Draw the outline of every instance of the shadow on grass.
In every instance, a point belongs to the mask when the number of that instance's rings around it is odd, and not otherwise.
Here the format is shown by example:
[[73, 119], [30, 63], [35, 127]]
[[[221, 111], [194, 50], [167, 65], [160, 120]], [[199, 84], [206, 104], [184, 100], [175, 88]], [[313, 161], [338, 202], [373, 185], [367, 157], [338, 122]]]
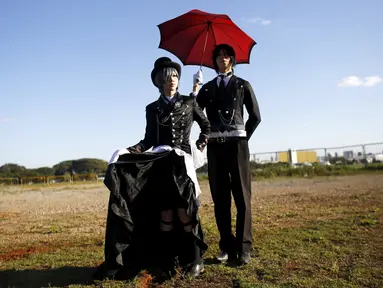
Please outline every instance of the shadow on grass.
[[81, 284], [84, 285], [92, 283], [92, 275], [95, 271], [97, 267], [62, 267], [57, 269], [33, 270], [35, 269], [23, 270], [10, 270], [0, 271], [0, 288], [11, 287], [27, 288], [56, 286], [60, 287], [77, 284], [77, 285]]

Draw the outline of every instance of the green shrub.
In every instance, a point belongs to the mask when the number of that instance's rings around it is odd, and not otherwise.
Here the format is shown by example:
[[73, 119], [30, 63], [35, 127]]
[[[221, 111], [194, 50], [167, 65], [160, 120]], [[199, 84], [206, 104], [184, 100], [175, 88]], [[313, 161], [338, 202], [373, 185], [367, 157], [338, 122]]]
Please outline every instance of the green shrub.
[[[383, 172], [383, 163], [359, 164], [355, 163], [350, 165], [345, 164], [339, 165], [330, 165], [328, 166], [315, 163], [311, 166], [301, 166], [293, 167], [287, 163], [269, 163], [263, 164], [252, 162], [250, 164], [251, 174], [252, 180], [261, 179], [272, 179], [276, 177], [307, 177], [309, 178], [317, 176], [338, 176], [351, 175], [359, 173], [379, 172]], [[208, 175], [206, 170], [200, 170], [198, 174], [198, 179], [203, 180], [208, 179]]]

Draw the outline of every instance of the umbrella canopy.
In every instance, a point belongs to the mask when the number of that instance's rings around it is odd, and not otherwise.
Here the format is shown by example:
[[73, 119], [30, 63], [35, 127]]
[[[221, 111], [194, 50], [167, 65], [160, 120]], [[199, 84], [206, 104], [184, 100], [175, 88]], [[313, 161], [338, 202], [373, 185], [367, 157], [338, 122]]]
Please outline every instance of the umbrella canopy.
[[198, 65], [208, 67], [214, 69], [213, 60], [211, 56], [212, 52], [216, 45], [221, 44], [227, 44], [233, 47], [236, 52], [236, 64], [249, 64], [250, 53], [256, 42], [236, 25], [227, 15], [221, 14], [213, 14], [198, 10], [192, 10], [184, 14], [173, 19], [167, 21], [158, 25], [161, 37], [159, 47], [177, 56], [184, 65]]

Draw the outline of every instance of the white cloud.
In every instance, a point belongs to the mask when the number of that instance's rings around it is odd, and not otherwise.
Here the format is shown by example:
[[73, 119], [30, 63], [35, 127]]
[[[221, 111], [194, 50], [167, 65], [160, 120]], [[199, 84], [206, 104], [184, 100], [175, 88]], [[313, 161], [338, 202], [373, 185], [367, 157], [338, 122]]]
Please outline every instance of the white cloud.
[[374, 86], [382, 82], [383, 82], [383, 78], [382, 78], [378, 76], [368, 76], [370, 77], [365, 77], [365, 81], [364, 86], [368, 86], [369, 87]]
[[261, 19], [261, 25], [265, 25], [266, 26], [271, 24], [273, 22], [270, 20], [263, 19], [262, 21]]
[[266, 26], [271, 24], [272, 22], [271, 20], [262, 18], [263, 17], [253, 17], [251, 18], [242, 18], [242, 20], [247, 22], [250, 23], [260, 23], [262, 25]]
[[370, 76], [362, 78], [355, 76], [350, 76], [343, 78], [337, 85], [340, 87], [371, 87], [383, 82], [383, 78], [382, 78], [378, 76]]
[[0, 124], [5, 124], [9, 123], [13, 121], [13, 118], [5, 117], [0, 117]]

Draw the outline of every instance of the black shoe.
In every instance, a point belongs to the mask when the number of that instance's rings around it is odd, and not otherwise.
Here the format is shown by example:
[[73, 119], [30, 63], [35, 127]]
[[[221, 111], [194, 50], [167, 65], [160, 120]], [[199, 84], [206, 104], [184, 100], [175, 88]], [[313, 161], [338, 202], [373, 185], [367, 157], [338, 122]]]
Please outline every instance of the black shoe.
[[189, 279], [193, 279], [200, 275], [200, 274], [204, 272], [204, 264], [202, 263], [198, 264], [194, 264], [190, 266], [187, 270], [187, 274], [186, 272], [185, 277]]
[[221, 251], [216, 257], [216, 259], [220, 262], [232, 262], [237, 260], [237, 254], [233, 252], [228, 253], [224, 251]]
[[216, 258], [219, 262], [223, 262], [228, 260], [228, 253], [224, 251], [221, 251], [216, 257]]
[[249, 252], [242, 252], [241, 254], [240, 252], [239, 262], [241, 265], [245, 265], [249, 264], [250, 260], [251, 260], [251, 256]]

